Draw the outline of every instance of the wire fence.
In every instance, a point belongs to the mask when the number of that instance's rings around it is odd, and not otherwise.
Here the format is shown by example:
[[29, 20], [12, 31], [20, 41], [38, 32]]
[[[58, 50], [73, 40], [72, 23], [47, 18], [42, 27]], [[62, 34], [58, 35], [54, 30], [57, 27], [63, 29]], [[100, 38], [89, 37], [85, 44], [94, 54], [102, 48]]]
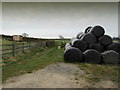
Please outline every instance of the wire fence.
[[16, 43], [12, 44], [10, 44], [0, 45], [0, 47], [3, 47], [1, 48], [0, 49], [0, 51], [1, 57], [5, 57], [7, 55], [12, 55], [14, 57], [18, 52], [22, 52], [23, 53], [27, 50], [29, 50], [33, 48], [43, 47], [47, 47], [47, 42], [45, 41], [39, 41], [41, 42], [36, 42], [22, 43], [23, 42], [19, 43], [14, 44]]

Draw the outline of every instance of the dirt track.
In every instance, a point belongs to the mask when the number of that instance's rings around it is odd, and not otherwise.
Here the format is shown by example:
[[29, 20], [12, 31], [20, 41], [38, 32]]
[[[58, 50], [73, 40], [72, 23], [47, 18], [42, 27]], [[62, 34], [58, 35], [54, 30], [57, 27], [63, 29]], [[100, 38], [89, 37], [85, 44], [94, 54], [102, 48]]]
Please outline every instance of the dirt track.
[[[85, 74], [85, 72], [81, 70], [76, 66], [78, 65], [73, 64], [57, 63], [56, 64], [52, 64], [43, 69], [41, 69], [32, 73], [21, 75], [23, 76], [18, 76], [11, 78], [4, 84], [3, 83], [3, 88], [81, 88], [90, 87], [90, 83], [88, 83], [88, 81], [84, 78]], [[97, 87], [112, 88], [116, 88], [117, 86], [117, 85], [110, 81], [102, 81], [98, 83], [93, 87]]]

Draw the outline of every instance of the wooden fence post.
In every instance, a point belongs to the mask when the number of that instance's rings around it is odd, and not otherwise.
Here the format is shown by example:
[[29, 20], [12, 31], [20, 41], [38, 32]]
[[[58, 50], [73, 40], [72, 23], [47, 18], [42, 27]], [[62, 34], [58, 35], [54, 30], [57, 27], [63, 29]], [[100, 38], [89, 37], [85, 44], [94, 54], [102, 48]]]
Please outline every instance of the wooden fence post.
[[29, 42], [29, 50], [31, 47], [31, 42]]
[[35, 43], [35, 48], [36, 48], [38, 44], [37, 43], [36, 41]]
[[22, 43], [22, 51], [24, 54], [24, 43]]
[[37, 48], [37, 42], [35, 42], [35, 48]]
[[12, 54], [14, 58], [15, 55], [15, 44], [12, 44]]

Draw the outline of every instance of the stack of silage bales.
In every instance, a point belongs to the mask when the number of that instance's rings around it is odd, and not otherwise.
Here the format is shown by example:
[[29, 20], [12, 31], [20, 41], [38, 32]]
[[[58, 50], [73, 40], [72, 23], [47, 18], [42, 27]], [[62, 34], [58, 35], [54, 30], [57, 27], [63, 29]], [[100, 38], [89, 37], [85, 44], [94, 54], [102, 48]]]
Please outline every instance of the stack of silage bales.
[[68, 42], [65, 47], [64, 56], [64, 60], [67, 62], [80, 62], [97, 63], [114, 64], [119, 64], [120, 60], [119, 61], [120, 57], [119, 58], [120, 54], [120, 43], [114, 43], [112, 39], [109, 35], [105, 35], [105, 31], [103, 27], [101, 26], [96, 26], [92, 27], [90, 26], [85, 29], [85, 32], [81, 32], [76, 35], [76, 37], [72, 38], [69, 44]]

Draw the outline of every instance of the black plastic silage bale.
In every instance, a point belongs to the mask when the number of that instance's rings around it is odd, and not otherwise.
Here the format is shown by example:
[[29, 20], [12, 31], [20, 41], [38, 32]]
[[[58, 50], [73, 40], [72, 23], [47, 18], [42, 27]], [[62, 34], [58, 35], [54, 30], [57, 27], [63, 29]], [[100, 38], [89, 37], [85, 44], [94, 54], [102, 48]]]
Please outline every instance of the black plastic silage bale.
[[97, 38], [92, 34], [90, 33], [85, 34], [84, 36], [82, 36], [81, 40], [85, 41], [87, 44], [92, 44], [97, 42]]
[[108, 35], [103, 35], [103, 36], [99, 38], [99, 41], [102, 45], [107, 46], [111, 44], [112, 44], [112, 38]]
[[76, 36], [77, 39], [79, 39], [79, 37], [82, 33], [83, 35], [83, 32], [79, 32]]
[[69, 47], [68, 45], [68, 49], [66, 46], [66, 49], [64, 53], [64, 58], [65, 62], [82, 62], [83, 60], [83, 54], [79, 49], [74, 47]]
[[90, 44], [89, 47], [89, 49], [94, 49], [101, 53], [102, 52], [104, 51], [104, 48], [101, 44], [97, 43], [93, 43], [95, 44]]
[[81, 39], [81, 37], [86, 33], [81, 32], [77, 34], [76, 37], [77, 39]]
[[116, 51], [112, 50], [109, 50], [102, 53], [102, 62], [106, 64], [118, 64], [120, 62], [119, 55]]
[[88, 46], [86, 42], [79, 39], [72, 39], [71, 42], [72, 47], [75, 47], [81, 50], [82, 51], [86, 50]]
[[65, 47], [65, 51], [66, 50], [72, 47], [70, 43], [66, 43]]
[[86, 34], [84, 33], [83, 33], [79, 35], [79, 39], [80, 39]]
[[107, 48], [107, 50], [113, 50], [119, 53], [120, 55], [120, 43], [114, 43], [110, 44]]
[[92, 27], [90, 26], [85, 29], [85, 34], [89, 32], [90, 31]]
[[101, 55], [97, 50], [91, 49], [86, 50], [83, 54], [84, 54], [84, 61], [90, 63], [97, 64], [101, 62]]
[[99, 26], [95, 26], [91, 28], [89, 32], [93, 34], [97, 37], [99, 38], [100, 37], [104, 35], [105, 31], [103, 27]]

